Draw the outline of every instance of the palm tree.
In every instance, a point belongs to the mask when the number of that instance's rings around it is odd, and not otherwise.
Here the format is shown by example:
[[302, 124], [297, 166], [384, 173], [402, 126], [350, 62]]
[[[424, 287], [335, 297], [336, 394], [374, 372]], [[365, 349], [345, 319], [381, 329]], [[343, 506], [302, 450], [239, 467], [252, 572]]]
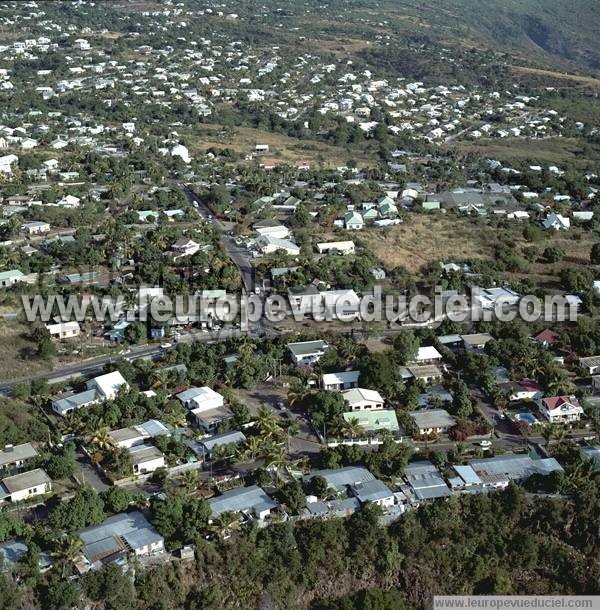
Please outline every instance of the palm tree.
[[273, 411], [264, 405], [261, 405], [258, 410], [257, 414], [256, 423], [261, 435], [264, 439], [269, 440], [282, 437], [282, 430], [274, 411]]
[[568, 379], [563, 371], [555, 367], [549, 367], [545, 372], [545, 383], [549, 395], [554, 395], [569, 394], [575, 390], [573, 383]]
[[267, 469], [272, 471], [275, 475], [275, 477], [278, 481], [283, 479], [286, 469], [290, 464], [289, 458], [284, 449], [279, 445], [272, 445], [266, 450], [265, 460]]
[[167, 388], [171, 380], [169, 372], [161, 369], [153, 372], [151, 378], [150, 388], [154, 389], [162, 389]]
[[70, 434], [77, 436], [84, 431], [85, 425], [79, 412], [73, 412], [65, 418], [64, 427], [65, 433]]
[[253, 462], [264, 455], [264, 442], [260, 438], [256, 437], [250, 437], [246, 442], [243, 447], [239, 446], [238, 452], [240, 460], [249, 461]]
[[199, 481], [198, 472], [195, 470], [188, 470], [183, 472], [180, 478], [180, 482], [182, 486], [188, 494], [193, 492], [197, 490]]
[[180, 404], [175, 403], [173, 407], [174, 408], [170, 408], [163, 413], [163, 417], [164, 421], [175, 429], [179, 428], [183, 428], [187, 426], [186, 412]]
[[549, 424], [544, 427], [541, 433], [542, 436], [546, 442], [548, 446], [553, 438], [559, 444], [564, 441], [566, 435], [566, 431], [564, 427], [553, 424]]
[[227, 511], [222, 513], [212, 521], [212, 522], [207, 528], [219, 537], [223, 537], [228, 534], [233, 530], [238, 530], [241, 526], [240, 514], [237, 512], [231, 511]]
[[364, 434], [364, 430], [360, 424], [359, 418], [353, 417], [345, 421], [342, 427], [342, 431], [345, 436], [353, 439]]
[[290, 386], [287, 395], [288, 404], [292, 406], [297, 403], [304, 401], [313, 391], [309, 388], [299, 380], [295, 380]]
[[102, 450], [106, 450], [112, 448], [115, 444], [113, 439], [110, 434], [110, 430], [108, 426], [102, 426], [93, 432], [89, 440], [90, 444]]
[[63, 579], [66, 577], [68, 569], [73, 562], [78, 559], [81, 554], [84, 545], [82, 541], [79, 537], [69, 535], [65, 535], [59, 539], [57, 546], [52, 554], [62, 566], [62, 575]]

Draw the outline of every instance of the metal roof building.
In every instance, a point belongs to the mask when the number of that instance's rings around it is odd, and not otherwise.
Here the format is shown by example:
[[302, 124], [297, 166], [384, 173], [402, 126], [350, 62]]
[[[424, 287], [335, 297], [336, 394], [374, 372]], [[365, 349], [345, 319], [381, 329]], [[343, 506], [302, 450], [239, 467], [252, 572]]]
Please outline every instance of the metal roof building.
[[549, 458], [534, 460], [528, 455], [504, 455], [477, 460], [473, 460], [468, 463], [485, 484], [487, 476], [495, 477], [500, 476], [505, 476], [513, 480], [523, 480], [534, 474], [539, 474], [546, 475], [556, 471], [563, 471], [562, 466], [557, 462], [555, 458]]
[[92, 564], [126, 552], [132, 552], [138, 555], [147, 555], [164, 551], [164, 540], [139, 510], [128, 513], [122, 513], [109, 518], [99, 525], [89, 527], [79, 531], [76, 535], [84, 542], [83, 555]]
[[430, 461], [419, 461], [407, 465], [405, 469], [405, 478], [412, 489], [417, 499], [422, 500], [432, 499], [450, 496], [451, 492], [439, 471]]
[[253, 484], [253, 486], [235, 489], [228, 491], [217, 497], [212, 498], [208, 501], [212, 511], [212, 517], [214, 518], [226, 512], [240, 512], [246, 514], [252, 513], [260, 519], [272, 510], [278, 507], [277, 503], [271, 499], [263, 489]]
[[13, 464], [17, 464], [27, 460], [32, 459], [38, 455], [38, 453], [31, 443], [25, 443], [18, 445], [6, 445], [3, 450], [0, 451], [0, 469]]
[[322, 476], [327, 482], [328, 486], [340, 491], [346, 491], [348, 486], [354, 486], [358, 484], [376, 480], [374, 476], [366, 468], [354, 466], [343, 467], [345, 468], [333, 469], [327, 469], [314, 471], [304, 477], [304, 481], [309, 481], [316, 476]]

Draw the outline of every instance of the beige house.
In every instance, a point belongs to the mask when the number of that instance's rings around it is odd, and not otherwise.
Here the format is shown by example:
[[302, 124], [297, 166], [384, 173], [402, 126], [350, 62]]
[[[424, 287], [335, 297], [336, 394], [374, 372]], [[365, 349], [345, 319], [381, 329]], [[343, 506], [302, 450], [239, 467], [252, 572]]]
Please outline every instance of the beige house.
[[379, 410], [383, 409], [384, 403], [384, 399], [377, 391], [363, 388], [353, 388], [342, 392], [342, 395], [349, 406], [351, 411], [375, 410]]

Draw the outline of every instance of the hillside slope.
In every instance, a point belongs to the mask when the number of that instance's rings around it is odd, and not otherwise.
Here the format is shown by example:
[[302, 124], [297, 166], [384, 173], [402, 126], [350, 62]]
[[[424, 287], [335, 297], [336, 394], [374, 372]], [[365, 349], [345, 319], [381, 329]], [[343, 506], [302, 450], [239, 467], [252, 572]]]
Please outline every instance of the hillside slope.
[[598, 16], [600, 9], [598, 0], [494, 0], [393, 0], [386, 4], [390, 11], [415, 17], [434, 34], [450, 38], [460, 38], [494, 45], [501, 49], [527, 53], [539, 53], [549, 59], [556, 58], [569, 61], [591, 70], [600, 70], [600, 20]]

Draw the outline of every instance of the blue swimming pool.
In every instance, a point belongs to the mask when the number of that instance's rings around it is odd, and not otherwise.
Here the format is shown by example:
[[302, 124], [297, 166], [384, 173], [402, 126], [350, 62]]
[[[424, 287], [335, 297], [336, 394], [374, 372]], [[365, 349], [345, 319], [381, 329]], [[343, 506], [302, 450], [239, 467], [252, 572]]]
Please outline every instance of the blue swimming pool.
[[532, 413], [528, 412], [521, 412], [523, 413], [518, 413], [514, 415], [515, 420], [519, 421], [523, 421], [529, 424], [530, 425], [534, 425], [538, 421], [537, 419]]

